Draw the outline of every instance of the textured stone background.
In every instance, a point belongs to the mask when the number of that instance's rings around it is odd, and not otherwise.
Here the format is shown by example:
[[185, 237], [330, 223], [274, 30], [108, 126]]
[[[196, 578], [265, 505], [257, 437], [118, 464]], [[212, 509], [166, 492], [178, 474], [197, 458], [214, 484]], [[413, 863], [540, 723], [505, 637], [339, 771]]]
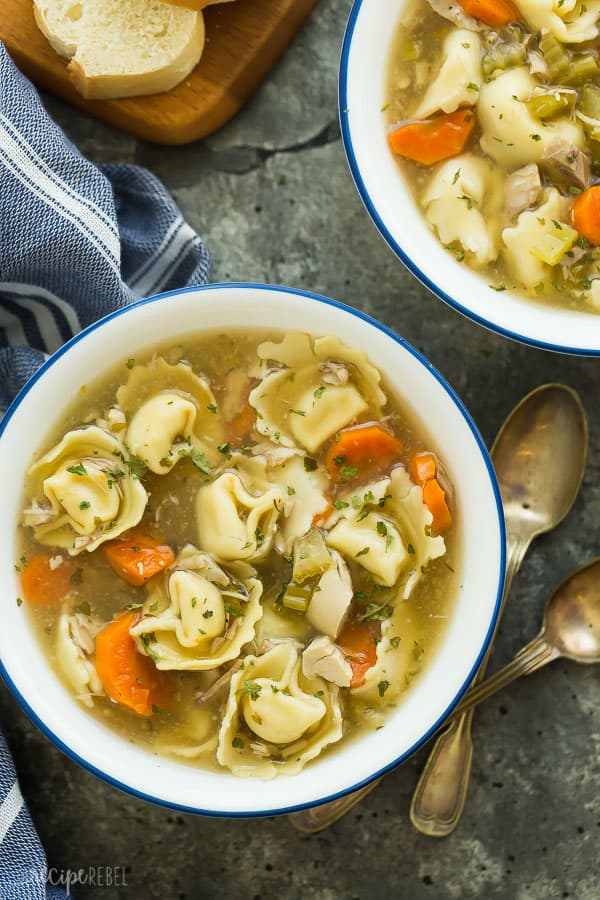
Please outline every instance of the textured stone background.
[[[599, 898], [600, 671], [560, 661], [488, 702], [475, 716], [473, 778], [463, 821], [451, 838], [437, 842], [415, 833], [407, 818], [410, 796], [425, 758], [424, 750], [385, 779], [385, 783], [339, 825], [316, 837], [301, 837], [284, 818], [250, 821], [211, 820], [176, 814], [130, 798], [102, 783], [66, 759], [28, 721], [4, 688], [0, 692], [2, 721], [15, 754], [23, 788], [53, 866], [74, 869], [91, 865], [127, 866], [127, 889], [79, 889], [79, 900], [192, 900], [198, 898], [315, 900], [389, 898], [417, 900], [539, 900]], [[598, 552], [597, 524], [600, 511], [600, 412], [598, 408], [600, 361], [562, 357], [528, 349], [484, 331], [444, 306], [416, 282], [388, 250], [366, 216], [347, 171], [337, 123], [336, 82], [339, 47], [351, 0], [322, 0], [313, 17], [256, 97], [233, 123], [206, 142], [181, 149], [163, 149], [136, 141], [50, 99], [50, 110], [85, 154], [98, 161], [133, 161], [148, 166], [168, 184], [188, 219], [213, 250], [213, 280], [252, 280], [285, 283], [321, 292], [370, 312], [424, 351], [461, 394], [489, 444], [510, 408], [530, 389], [546, 381], [561, 380], [579, 390], [590, 417], [591, 451], [584, 489], [567, 523], [534, 545], [515, 583], [491, 665], [500, 666], [537, 631], [546, 594], [563, 575]], [[490, 304], [502, 299], [490, 293]]]

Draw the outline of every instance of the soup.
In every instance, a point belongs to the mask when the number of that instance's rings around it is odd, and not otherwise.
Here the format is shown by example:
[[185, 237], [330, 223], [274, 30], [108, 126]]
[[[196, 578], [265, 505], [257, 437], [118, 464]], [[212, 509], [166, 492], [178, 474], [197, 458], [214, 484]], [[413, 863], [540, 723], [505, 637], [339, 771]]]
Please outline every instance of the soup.
[[364, 730], [379, 728], [430, 659], [452, 607], [458, 569], [452, 491], [442, 461], [422, 437], [367, 355], [331, 336], [258, 333], [202, 334], [125, 361], [99, 383], [82, 387], [72, 408], [30, 466], [19, 528], [21, 599], [49, 660], [77, 701], [108, 726], [159, 754], [173, 755], [199, 766], [264, 778], [297, 773], [311, 760]]
[[589, 311], [600, 310], [600, 68], [598, 60], [598, 6], [573, 0], [556, 3], [522, 0], [516, 6], [509, 0], [430, 0], [417, 0], [402, 18], [390, 57], [387, 114], [390, 144], [431, 229], [459, 262], [478, 270], [492, 291], [512, 290], [540, 302]]

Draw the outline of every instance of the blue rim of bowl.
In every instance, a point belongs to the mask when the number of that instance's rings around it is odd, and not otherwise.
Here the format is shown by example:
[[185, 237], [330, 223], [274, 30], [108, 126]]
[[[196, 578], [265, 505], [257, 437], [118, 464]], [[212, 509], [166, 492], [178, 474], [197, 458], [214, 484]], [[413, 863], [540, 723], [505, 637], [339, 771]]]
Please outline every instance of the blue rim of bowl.
[[72, 338], [49, 358], [31, 378], [10, 405], [0, 423], [0, 439], [18, 407], [40, 378], [73, 346], [94, 331], [131, 310], [174, 296], [212, 290], [259, 290], [292, 294], [300, 300], [307, 298], [346, 312], [364, 321], [386, 335], [412, 355], [441, 385], [462, 416], [469, 428], [485, 463], [496, 504], [500, 549], [499, 577], [495, 604], [489, 627], [476, 661], [453, 700], [424, 735], [396, 759], [357, 783], [334, 794], [312, 801], [278, 809], [255, 811], [217, 811], [175, 803], [135, 789], [94, 766], [64, 743], [44, 722], [32, 708], [12, 680], [0, 658], [0, 675], [21, 707], [47, 738], [69, 758], [108, 784], [136, 797], [166, 808], [192, 814], [228, 818], [253, 818], [288, 814], [336, 800], [357, 790], [392, 770], [415, 752], [435, 733], [457, 704], [465, 692], [484, 658], [493, 635], [498, 618], [504, 585], [506, 553], [504, 515], [498, 484], [488, 451], [468, 411], [456, 393], [444, 378], [420, 352], [389, 328], [370, 316], [341, 302], [307, 291], [282, 286], [245, 282], [231, 282], [189, 287], [158, 294], [118, 310], [92, 324]]
[[372, 221], [389, 247], [413, 275], [437, 297], [462, 315], [493, 332], [532, 347], [573, 355], [586, 356], [600, 356], [600, 349], [588, 348], [554, 344], [509, 330], [474, 312], [449, 295], [420, 269], [394, 237], [379, 214], [362, 177], [353, 146], [348, 112], [349, 108], [347, 89], [349, 60], [355, 28], [364, 0], [354, 0], [345, 31], [342, 47], [338, 83], [338, 98], [341, 133], [347, 160], [354, 182], [363, 203]]

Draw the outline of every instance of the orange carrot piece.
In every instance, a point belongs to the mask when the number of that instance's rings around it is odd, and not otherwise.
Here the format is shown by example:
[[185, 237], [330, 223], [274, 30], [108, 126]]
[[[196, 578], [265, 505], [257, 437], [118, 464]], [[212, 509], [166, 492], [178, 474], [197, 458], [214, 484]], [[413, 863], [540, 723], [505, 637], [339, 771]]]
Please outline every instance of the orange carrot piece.
[[388, 138], [392, 151], [396, 154], [427, 166], [457, 155], [462, 152], [475, 125], [476, 119], [474, 112], [469, 109], [459, 109], [447, 115], [441, 115], [424, 121], [401, 126], [389, 134]]
[[95, 662], [97, 673], [107, 695], [114, 701], [142, 716], [150, 716], [158, 708], [163, 708], [165, 691], [159, 673], [150, 659], [139, 652], [129, 631], [140, 616], [135, 612], [129, 612], [109, 623], [97, 634]]
[[367, 671], [377, 662], [377, 640], [380, 636], [381, 632], [380, 622], [369, 622], [363, 623], [352, 621], [345, 625], [337, 640], [338, 644], [351, 666], [352, 670], [352, 678], [350, 687], [357, 687], [364, 683]]
[[600, 185], [596, 185], [581, 193], [575, 200], [572, 209], [571, 215], [573, 227], [587, 240], [594, 245], [600, 245]]
[[134, 532], [125, 539], [120, 539], [107, 543], [104, 547], [104, 555], [118, 576], [130, 584], [137, 586], [142, 586], [149, 580], [170, 566], [175, 561], [175, 555], [171, 547], [161, 543], [147, 534]]
[[234, 444], [246, 437], [253, 427], [255, 423], [256, 411], [247, 403], [234, 418], [225, 424], [225, 430], [228, 443]]
[[493, 27], [500, 27], [505, 26], [520, 19], [520, 13], [517, 7], [509, 0], [459, 0], [461, 7], [468, 15]]
[[50, 560], [54, 557], [50, 554], [40, 554], [29, 560], [22, 570], [21, 575], [21, 583], [25, 599], [33, 605], [38, 606], [50, 605], [59, 601], [70, 591], [72, 587], [70, 579], [74, 571], [73, 563], [63, 557], [63, 562], [53, 570], [50, 565]]
[[334, 481], [344, 483], [355, 478], [374, 474], [386, 469], [398, 458], [402, 448], [400, 440], [380, 425], [376, 423], [369, 423], [350, 427], [340, 431], [327, 450], [326, 463], [329, 472]]
[[423, 485], [428, 481], [435, 478], [437, 473], [437, 466], [435, 458], [432, 453], [424, 452], [415, 455], [412, 459], [409, 466], [409, 472], [413, 481], [419, 485]]
[[427, 481], [423, 487], [423, 499], [433, 516], [432, 530], [438, 533], [442, 532], [448, 529], [452, 522], [451, 514], [446, 499], [445, 493], [436, 478]]

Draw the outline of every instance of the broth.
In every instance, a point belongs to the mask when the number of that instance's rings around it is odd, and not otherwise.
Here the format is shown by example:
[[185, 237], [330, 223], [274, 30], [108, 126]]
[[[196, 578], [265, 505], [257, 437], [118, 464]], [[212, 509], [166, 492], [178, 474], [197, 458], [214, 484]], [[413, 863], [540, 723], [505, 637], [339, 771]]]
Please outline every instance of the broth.
[[[254, 409], [246, 403], [249, 389], [255, 391], [273, 375], [273, 368], [261, 369], [257, 349], [266, 340], [278, 342], [285, 337], [261, 332], [199, 335], [187, 338], [179, 346], [161, 346], [124, 362], [95, 384], [81, 387], [78, 398], [45, 443], [41, 454], [58, 445], [65, 434], [96, 426], [132, 438], [136, 413], [127, 413], [125, 423], [114, 398], [119, 388], [142, 373], [151, 384], [148, 390], [136, 390], [135, 403], [143, 404], [156, 395], [152, 381], [157, 365], [182, 366], [204, 376], [215, 394], [210, 407], [223, 441], [205, 452], [221, 459], [208, 465], [204, 451], [195, 453], [185, 443], [170, 471], [159, 474], [140, 464], [127, 445], [123, 457], [122, 474], [108, 472], [117, 482], [102, 494], [110, 497], [110, 489], [126, 496], [127, 480], [143, 485], [149, 496], [141, 521], [88, 553], [81, 537], [77, 547], [53, 544], [53, 522], [39, 525], [40, 475], [35, 465], [25, 486], [25, 521], [19, 524], [18, 543], [22, 559], [16, 562], [23, 580], [23, 605], [39, 638], [43, 652], [73, 695], [89, 705], [89, 712], [131, 741], [182, 761], [223, 772], [223, 765], [240, 775], [294, 774], [308, 759], [301, 758], [313, 742], [324, 741], [318, 752], [334, 752], [340, 738], [343, 741], [370, 729], [383, 727], [388, 711], [401, 703], [406, 691], [435, 653], [458, 589], [459, 551], [454, 524], [444, 529], [444, 554], [425, 562], [420, 579], [410, 568], [410, 555], [422, 552], [416, 540], [416, 551], [409, 540], [411, 523], [399, 530], [408, 554], [392, 584], [365, 568], [367, 551], [339, 551], [351, 579], [352, 599], [341, 632], [328, 634], [335, 649], [347, 641], [341, 655], [354, 680], [356, 661], [365, 648], [355, 649], [356, 635], [363, 632], [371, 638], [377, 661], [367, 668], [367, 683], [338, 687], [320, 674], [304, 675], [300, 654], [314, 638], [327, 636], [306, 617], [327, 572], [332, 572], [332, 545], [325, 543], [342, 522], [344, 529], [376, 518], [378, 536], [385, 530], [386, 551], [393, 553], [393, 516], [385, 507], [394, 502], [388, 480], [381, 499], [371, 499], [370, 490], [393, 469], [404, 474], [418, 455], [430, 450], [405, 414], [402, 402], [383, 381], [385, 433], [395, 442], [397, 453], [383, 468], [373, 455], [361, 468], [335, 457], [333, 479], [330, 443], [344, 439], [344, 428], [311, 452], [296, 446], [282, 464], [265, 465], [270, 486], [276, 473], [300, 458], [307, 478], [315, 473], [325, 485], [323, 514], [308, 522], [317, 554], [326, 552], [325, 569], [310, 571], [304, 580], [292, 581], [297, 566], [314, 564], [298, 555], [302, 532], [287, 547], [278, 546], [297, 511], [315, 497], [280, 478], [281, 496], [273, 503], [278, 517], [272, 534], [263, 524], [256, 528], [253, 550], [260, 558], [234, 559], [205, 552], [216, 541], [218, 518], [226, 501], [220, 496], [212, 524], [198, 498], [208, 498], [225, 472], [244, 483], [253, 503], [259, 496], [255, 470], [265, 452], [281, 452], [288, 420], [302, 411], [287, 409], [280, 434], [258, 434]], [[184, 618], [196, 614], [187, 604], [185, 578], [200, 578], [217, 562], [210, 590], [223, 590], [223, 571], [234, 599], [224, 605], [228, 630], [249, 617], [256, 579], [263, 586], [258, 602], [263, 614], [237, 652], [215, 667], [155, 669], [151, 662], [175, 659], [176, 666], [228, 649], [227, 639], [217, 636], [208, 650], [189, 643]], [[147, 677], [145, 667], [137, 680], [162, 700], [138, 713], [125, 703], [106, 696], [106, 660], [100, 668], [97, 634], [108, 634], [106, 630], [118, 615], [130, 615], [134, 627], [143, 628], [149, 618], [153, 624], [171, 614], [179, 590], [178, 633], [157, 628], [136, 634], [133, 650], [154, 671]], [[131, 585], [107, 558], [106, 547], [116, 546], [137, 552], [140, 533], [151, 535], [172, 550], [177, 559], [143, 585]], [[69, 576], [68, 592], [54, 602], [50, 595], [27, 597], [27, 574], [39, 559], [50, 560], [49, 584], [58, 570]], [[285, 731], [285, 704], [291, 706], [289, 715], [307, 715], [309, 724], [298, 740], [268, 740], [269, 721], [283, 715], [276, 728]], [[277, 654], [288, 661], [299, 654], [290, 688], [279, 676], [250, 677], [271, 656], [277, 667]], [[77, 692], [65, 653], [105, 679], [94, 689], [93, 675], [85, 690]], [[360, 364], [336, 360], [323, 377], [349, 377], [346, 386], [359, 384]], [[90, 478], [95, 459], [84, 455], [66, 469], [77, 489]], [[233, 715], [232, 737], [222, 755], [237, 755], [232, 763], [217, 761], [217, 744], [224, 717]], [[221, 606], [206, 607], [199, 632], [221, 615]], [[350, 427], [373, 421], [373, 405], [351, 418]], [[451, 489], [439, 458], [436, 470], [453, 512]], [[323, 382], [312, 393], [314, 407], [336, 385]], [[240, 685], [235, 692], [226, 684], [219, 691], [211, 687], [217, 679], [228, 678]], [[313, 722], [317, 699], [327, 705], [326, 717]], [[255, 730], [249, 727], [251, 710], [264, 707]], [[323, 721], [333, 716], [328, 739], [322, 736]], [[90, 501], [81, 499], [76, 507], [86, 514]], [[368, 673], [379, 669], [378, 680], [369, 685]], [[241, 527], [250, 521], [252, 511], [240, 515]], [[275, 712], [267, 705], [273, 699], [284, 705]], [[274, 539], [267, 552], [261, 555], [261, 543]], [[424, 541], [436, 541], [428, 524]], [[156, 469], [170, 465], [168, 458], [153, 464]], [[159, 397], [173, 384], [161, 383]], [[406, 586], [411, 578], [417, 579], [412, 591]], [[419, 498], [416, 514], [426, 509]], [[137, 688], [131, 685], [130, 705]], [[47, 493], [52, 479], [43, 481]]]

